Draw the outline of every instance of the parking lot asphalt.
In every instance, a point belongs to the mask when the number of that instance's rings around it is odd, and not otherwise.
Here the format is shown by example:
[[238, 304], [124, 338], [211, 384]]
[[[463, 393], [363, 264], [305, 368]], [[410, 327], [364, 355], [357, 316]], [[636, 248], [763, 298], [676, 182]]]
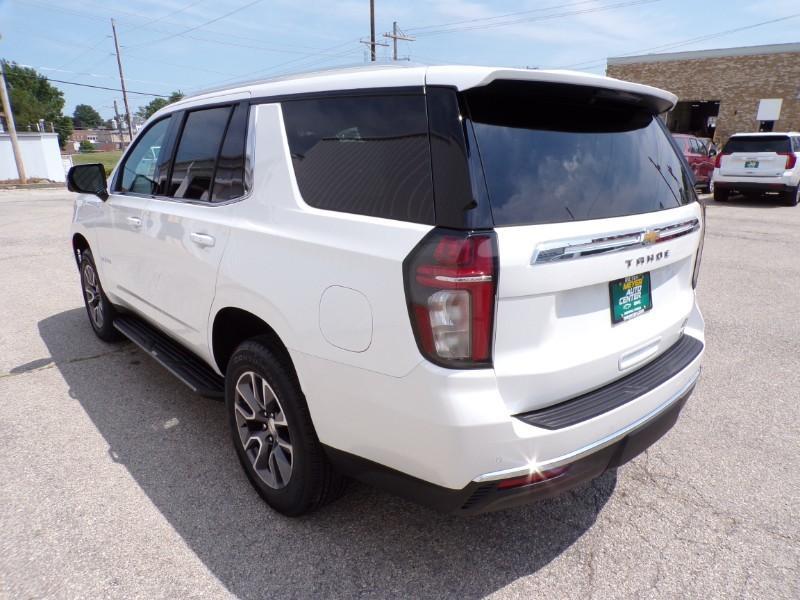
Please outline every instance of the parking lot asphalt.
[[121, 598], [213, 597], [270, 598], [445, 598], [800, 598], [800, 264], [800, 209], [734, 200], [723, 205], [708, 202], [708, 232], [698, 294], [707, 324], [707, 349], [701, 381], [674, 429], [648, 452], [622, 468], [564, 496], [517, 509], [470, 518], [444, 516], [362, 485], [353, 484], [344, 498], [310, 517], [293, 520], [274, 514], [252, 490], [238, 464], [229, 440], [221, 403], [193, 396], [183, 385], [130, 344], [106, 345], [95, 338], [86, 319], [68, 235], [72, 196], [61, 190], [0, 191], [0, 590], [0, 597]]

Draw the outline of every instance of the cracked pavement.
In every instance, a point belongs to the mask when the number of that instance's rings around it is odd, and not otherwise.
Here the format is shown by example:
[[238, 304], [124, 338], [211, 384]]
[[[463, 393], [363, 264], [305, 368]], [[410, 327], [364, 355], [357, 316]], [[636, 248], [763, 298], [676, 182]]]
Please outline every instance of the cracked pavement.
[[800, 245], [800, 209], [735, 201], [708, 205], [708, 228], [699, 295], [707, 326], [707, 349], [701, 381], [673, 430], [642, 457], [574, 492], [529, 506], [468, 519], [444, 516], [356, 483], [339, 502], [310, 517], [292, 521], [272, 513], [249, 486], [231, 449], [220, 403], [196, 397], [129, 343], [111, 347], [94, 338], [86, 318], [68, 236], [72, 196], [61, 190], [0, 191], [0, 307], [0, 598], [78, 597], [405, 598], [800, 598], [800, 371], [797, 366], [800, 349], [800, 263], [792, 250]]

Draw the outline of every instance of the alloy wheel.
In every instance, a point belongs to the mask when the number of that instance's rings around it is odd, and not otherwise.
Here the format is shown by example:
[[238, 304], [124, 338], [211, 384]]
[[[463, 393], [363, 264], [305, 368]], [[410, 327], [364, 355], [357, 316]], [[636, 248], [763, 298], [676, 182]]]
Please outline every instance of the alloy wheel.
[[234, 407], [237, 428], [244, 451], [258, 477], [269, 487], [279, 489], [288, 485], [292, 473], [293, 451], [288, 423], [278, 397], [264, 378], [252, 371], [245, 371], [236, 382]]
[[100, 285], [94, 267], [90, 264], [86, 264], [83, 269], [84, 279], [84, 291], [89, 314], [94, 324], [98, 329], [102, 329], [104, 322], [103, 306], [102, 306]]

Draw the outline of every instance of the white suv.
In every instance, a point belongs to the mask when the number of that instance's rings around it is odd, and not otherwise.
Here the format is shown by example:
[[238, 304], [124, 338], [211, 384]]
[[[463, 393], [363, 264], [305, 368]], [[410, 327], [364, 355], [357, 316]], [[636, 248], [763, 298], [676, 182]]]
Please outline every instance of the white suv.
[[645, 449], [671, 427], [698, 379], [705, 329], [694, 294], [705, 222], [687, 165], [658, 116], [677, 101], [672, 94], [650, 87], [579, 73], [462, 67], [375, 67], [319, 73], [219, 90], [182, 100], [154, 114], [107, 181], [99, 164], [72, 168], [68, 186], [77, 196], [72, 231], [91, 326], [103, 341], [127, 336], [197, 392], [225, 398], [234, 446], [251, 483], [271, 506], [289, 516], [311, 511], [337, 495], [349, 475], [443, 510], [464, 514], [503, 508], [566, 490], [618, 466]]
[[739, 192], [749, 196], [759, 196], [765, 193], [779, 194], [787, 206], [797, 206], [800, 200], [800, 133], [794, 132], [781, 133], [739, 133], [731, 137], [717, 156], [712, 181], [715, 200], [720, 202], [727, 201], [732, 192]]

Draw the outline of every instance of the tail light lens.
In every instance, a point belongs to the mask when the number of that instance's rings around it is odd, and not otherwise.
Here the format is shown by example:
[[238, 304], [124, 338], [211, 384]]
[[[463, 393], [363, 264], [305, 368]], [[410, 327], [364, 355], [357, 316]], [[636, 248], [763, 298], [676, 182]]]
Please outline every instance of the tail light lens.
[[404, 261], [404, 278], [410, 317], [417, 344], [422, 354], [433, 363], [450, 368], [486, 368], [492, 365], [492, 346], [497, 276], [497, 245], [495, 232], [489, 231], [462, 231], [436, 228], [423, 239]]
[[786, 157], [785, 169], [788, 170], [794, 168], [797, 162], [796, 154], [792, 153], [779, 153], [779, 155]]
[[706, 233], [706, 206], [701, 202], [702, 220], [700, 236], [700, 240], [696, 254], [695, 259], [692, 277], [692, 288], [696, 289], [698, 281], [700, 265], [701, 263], [705, 237]]
[[715, 168], [720, 168], [721, 166], [721, 160], [724, 155], [724, 154], [720, 152], [716, 155], [714, 164]]

